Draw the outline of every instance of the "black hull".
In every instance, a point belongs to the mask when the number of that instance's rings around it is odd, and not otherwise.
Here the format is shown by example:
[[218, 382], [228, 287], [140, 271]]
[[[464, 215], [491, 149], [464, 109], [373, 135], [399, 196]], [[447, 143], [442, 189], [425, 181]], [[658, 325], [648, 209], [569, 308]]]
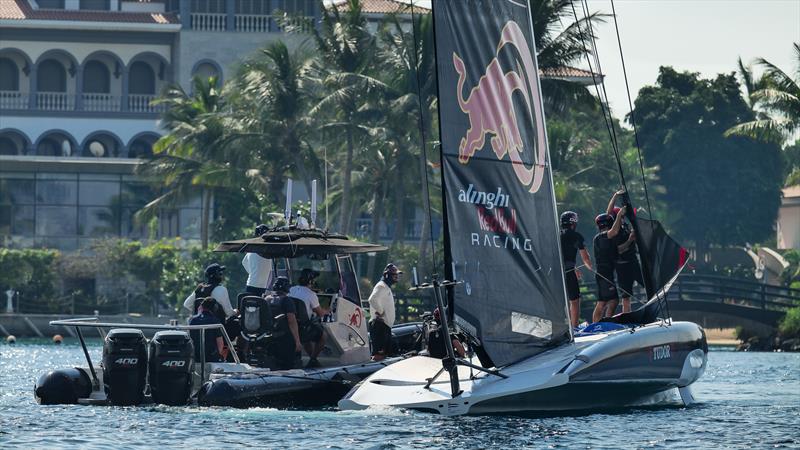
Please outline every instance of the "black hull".
[[291, 408], [309, 408], [333, 406], [356, 384], [373, 373], [387, 365], [383, 363], [372, 363], [360, 365], [318, 370], [278, 372], [260, 374], [240, 374], [227, 376], [206, 382], [198, 392], [197, 401], [200, 406], [221, 406], [241, 408], [260, 407]]

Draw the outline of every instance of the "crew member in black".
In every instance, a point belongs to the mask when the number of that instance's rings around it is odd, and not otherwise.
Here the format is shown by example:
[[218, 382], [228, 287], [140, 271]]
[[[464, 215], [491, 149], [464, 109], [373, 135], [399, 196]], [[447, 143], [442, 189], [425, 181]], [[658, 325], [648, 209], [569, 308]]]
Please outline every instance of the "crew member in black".
[[[617, 285], [622, 302], [622, 313], [631, 312], [631, 298], [633, 290], [633, 283], [637, 282], [640, 286], [644, 285], [635, 242], [635, 236], [627, 222], [623, 221], [621, 226], [620, 231], [615, 240], [618, 250], [618, 256], [615, 262], [615, 269], [617, 280]], [[621, 209], [615, 206], [617, 199], [625, 194], [624, 190], [615, 192], [608, 204], [607, 213], [615, 217], [619, 215]], [[614, 310], [610, 310], [608, 315], [614, 315], [616, 307]]]
[[612, 311], [616, 308], [618, 301], [618, 295], [614, 280], [614, 268], [618, 250], [615, 241], [620, 229], [622, 219], [627, 208], [623, 206], [616, 218], [606, 213], [598, 215], [595, 220], [599, 231], [593, 240], [598, 296], [597, 303], [593, 312], [592, 321], [597, 322], [602, 318], [607, 316], [607, 307], [612, 306]]
[[269, 346], [269, 352], [273, 361], [269, 368], [280, 370], [291, 369], [299, 367], [302, 348], [296, 315], [295, 302], [287, 296], [290, 288], [289, 279], [283, 276], [278, 276], [273, 284], [272, 288], [274, 293], [267, 297], [272, 311], [276, 316], [276, 329], [273, 334], [273, 338]]
[[576, 266], [576, 257], [579, 251], [585, 267], [592, 271], [592, 266], [588, 252], [585, 247], [583, 236], [575, 230], [578, 222], [578, 214], [572, 211], [566, 211], [560, 215], [561, 231], [560, 239], [565, 273], [564, 273], [569, 305], [570, 322], [573, 328], [577, 326], [580, 310], [580, 296], [579, 281], [581, 278], [581, 272]]
[[[192, 338], [196, 347], [200, 347], [200, 334], [205, 332], [205, 336], [203, 340], [205, 345], [204, 353], [206, 362], [219, 362], [224, 360], [223, 356], [227, 353], [221, 333], [219, 329], [208, 329], [204, 330], [191, 330]], [[198, 313], [190, 318], [188, 322], [189, 325], [198, 325], [221, 324], [220, 320], [213, 312], [214, 307], [219, 307], [214, 298], [207, 297], [203, 299], [198, 308]], [[196, 354], [199, 355], [199, 348]]]
[[[447, 350], [445, 347], [445, 335], [447, 334], [441, 325], [441, 320], [439, 308], [436, 308], [433, 313], [434, 321], [432, 328], [429, 332], [427, 338], [427, 348], [429, 356], [433, 358], [442, 359], [447, 355]], [[463, 358], [466, 353], [463, 345], [456, 336], [450, 335], [451, 340], [455, 356]]]

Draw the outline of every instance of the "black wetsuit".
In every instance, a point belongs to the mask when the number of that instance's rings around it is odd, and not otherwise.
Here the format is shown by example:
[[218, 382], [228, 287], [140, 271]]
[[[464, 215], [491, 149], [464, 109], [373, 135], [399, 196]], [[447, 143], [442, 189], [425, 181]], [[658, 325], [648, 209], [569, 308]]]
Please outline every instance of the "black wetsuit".
[[583, 236], [572, 228], [563, 228], [560, 237], [562, 253], [564, 261], [565, 281], [569, 300], [577, 300], [580, 296], [580, 291], [575, 266], [576, 268], [577, 255], [578, 251], [585, 249], [584, 239]]
[[614, 239], [609, 239], [607, 235], [608, 230], [598, 233], [593, 240], [593, 245], [595, 261], [596, 277], [598, 292], [598, 301], [604, 301], [613, 300], [618, 298], [617, 290], [614, 283], [614, 276], [615, 262], [618, 255], [616, 243]]
[[[638, 282], [641, 287], [643, 284], [642, 275], [637, 255], [636, 243], [633, 243], [625, 252], [619, 253], [615, 263], [615, 270], [617, 278], [618, 287], [622, 297], [630, 297], [632, 293], [634, 281]], [[619, 233], [615, 238], [615, 242], [617, 246], [624, 244], [630, 236], [630, 232], [627, 225], [623, 225]]]
[[282, 316], [276, 322], [272, 340], [269, 345], [269, 353], [273, 361], [270, 365], [270, 368], [280, 370], [296, 368], [299, 364], [299, 356], [295, 350], [295, 341], [288, 324], [287, 314], [296, 315], [295, 303], [292, 299], [285, 295], [276, 295], [267, 296], [272, 313], [276, 316]]

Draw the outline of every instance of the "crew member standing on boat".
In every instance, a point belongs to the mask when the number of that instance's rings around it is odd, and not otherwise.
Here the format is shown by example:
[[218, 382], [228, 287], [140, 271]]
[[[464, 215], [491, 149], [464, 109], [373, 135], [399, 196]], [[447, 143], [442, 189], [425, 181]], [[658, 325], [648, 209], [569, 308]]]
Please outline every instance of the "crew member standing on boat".
[[[272, 261], [256, 253], [247, 253], [242, 260], [243, 265], [248, 274], [245, 292], [261, 296], [266, 292], [266, 288], [272, 271]], [[255, 227], [254, 236], [259, 237], [268, 231], [268, 226], [261, 224]]]
[[585, 267], [591, 271], [592, 267], [588, 251], [586, 250], [584, 242], [584, 237], [575, 230], [578, 222], [578, 214], [572, 211], [566, 211], [560, 215], [561, 232], [560, 239], [563, 259], [564, 263], [565, 281], [569, 304], [570, 321], [573, 328], [577, 327], [580, 310], [580, 294], [579, 281], [581, 278], [581, 272], [576, 266], [576, 257], [579, 251]]
[[194, 291], [184, 301], [183, 306], [193, 314], [195, 314], [200, 301], [205, 298], [212, 297], [218, 304], [222, 311], [216, 313], [223, 323], [226, 318], [234, 315], [238, 312], [232, 308], [227, 288], [222, 285], [223, 275], [225, 267], [217, 263], [213, 263], [205, 268], [205, 282], [198, 285]]
[[595, 274], [598, 292], [596, 305], [592, 317], [592, 322], [597, 322], [602, 318], [607, 316], [607, 311], [616, 309], [618, 301], [618, 295], [614, 280], [614, 267], [618, 252], [615, 239], [619, 232], [626, 207], [622, 207], [616, 219], [610, 215], [605, 213], [598, 215], [595, 220], [599, 231], [593, 240], [593, 247], [595, 259]]
[[319, 273], [309, 268], [303, 268], [298, 279], [298, 285], [292, 286], [289, 292], [289, 297], [299, 299], [304, 303], [308, 318], [308, 322], [301, 324], [301, 338], [304, 348], [310, 359], [307, 365], [308, 368], [319, 367], [318, 357], [325, 345], [325, 335], [323, 327], [321, 323], [321, 318], [329, 313], [330, 311], [320, 306], [319, 300], [317, 295], [312, 288], [314, 284], [314, 280], [319, 276]]
[[[636, 281], [640, 286], [644, 286], [641, 268], [637, 255], [637, 250], [635, 242], [635, 236], [628, 223], [623, 220], [620, 231], [615, 240], [618, 250], [618, 256], [615, 262], [615, 270], [619, 294], [622, 300], [622, 313], [631, 312], [631, 298], [633, 290], [633, 285]], [[618, 198], [625, 195], [625, 190], [615, 192], [608, 204], [607, 213], [615, 217], [620, 215], [620, 208], [616, 207], [615, 204]], [[611, 310], [607, 315], [613, 315], [616, 310]]]
[[368, 300], [370, 307], [371, 316], [370, 325], [370, 334], [373, 346], [372, 357], [373, 361], [380, 361], [391, 354], [392, 344], [392, 339], [391, 328], [394, 324], [395, 318], [395, 307], [393, 293], [391, 288], [399, 279], [399, 275], [403, 273], [394, 264], [390, 263], [385, 267], [382, 278], [374, 287], [372, 292]]
[[273, 337], [268, 347], [269, 353], [273, 361], [269, 368], [279, 370], [292, 369], [299, 366], [302, 349], [294, 301], [288, 295], [290, 284], [288, 277], [278, 276], [273, 284], [273, 293], [266, 298], [270, 305], [273, 314], [278, 317]]

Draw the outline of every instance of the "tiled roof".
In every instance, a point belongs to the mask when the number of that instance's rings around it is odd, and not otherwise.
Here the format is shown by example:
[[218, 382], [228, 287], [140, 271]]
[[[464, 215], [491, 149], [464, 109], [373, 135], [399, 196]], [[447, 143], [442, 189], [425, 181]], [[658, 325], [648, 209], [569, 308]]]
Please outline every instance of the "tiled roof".
[[60, 21], [77, 21], [100, 22], [155, 24], [176, 24], [180, 23], [175, 14], [140, 12], [95, 11], [79, 10], [41, 9], [33, 9], [27, 0], [0, 0], [0, 20], [37, 20]]
[[[411, 13], [411, 6], [409, 1], [389, 0], [361, 0], [362, 12], [366, 14], [378, 14], [401, 13]], [[348, 8], [348, 0], [337, 0], [331, 5], [335, 7], [340, 11], [346, 11]], [[414, 12], [429, 12], [430, 8], [415, 4], [414, 8]]]
[[[565, 66], [560, 67], [546, 68], [542, 68], [541, 74], [543, 77], [552, 78], [584, 78], [591, 79], [593, 75], [591, 71]], [[594, 76], [599, 79], [602, 75], [594, 73]]]

